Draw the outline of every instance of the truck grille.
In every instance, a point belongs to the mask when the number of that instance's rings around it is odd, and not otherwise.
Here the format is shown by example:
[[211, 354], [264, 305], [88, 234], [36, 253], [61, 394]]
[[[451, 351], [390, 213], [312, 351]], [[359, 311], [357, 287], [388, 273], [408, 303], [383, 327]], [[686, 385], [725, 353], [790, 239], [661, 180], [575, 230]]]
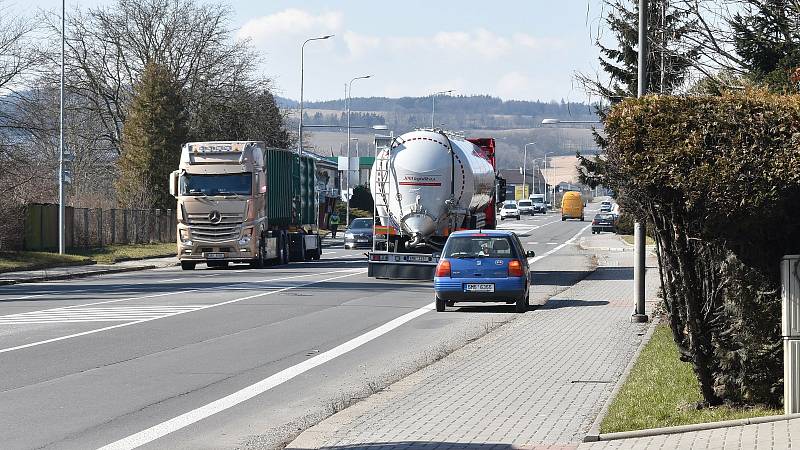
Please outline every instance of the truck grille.
[[190, 226], [192, 238], [200, 241], [209, 242], [220, 242], [238, 239], [240, 235], [243, 218], [243, 214], [222, 214], [220, 222], [216, 224], [212, 223], [209, 219], [208, 214], [188, 214], [188, 222]]

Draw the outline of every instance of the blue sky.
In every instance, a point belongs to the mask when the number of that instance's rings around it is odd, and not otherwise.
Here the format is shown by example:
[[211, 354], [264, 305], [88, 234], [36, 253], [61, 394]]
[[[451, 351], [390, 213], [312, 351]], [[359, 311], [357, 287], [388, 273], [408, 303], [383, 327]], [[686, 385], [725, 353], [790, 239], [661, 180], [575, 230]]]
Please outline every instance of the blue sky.
[[[401, 2], [337, 1], [231, 0], [233, 26], [239, 39], [249, 39], [264, 58], [259, 70], [274, 80], [275, 91], [281, 96], [299, 98], [300, 45], [306, 38], [326, 34], [336, 34], [332, 39], [307, 44], [305, 60], [305, 99], [310, 100], [341, 98], [344, 93], [344, 84], [355, 76], [372, 75], [371, 79], [355, 81], [352, 96], [423, 96], [439, 90], [455, 89], [457, 94], [488, 94], [506, 99], [587, 101], [586, 95], [574, 81], [574, 71], [597, 73], [597, 50], [593, 44], [601, 14], [599, 0], [435, 1], [406, 0]], [[29, 13], [37, 8], [49, 9], [61, 7], [59, 0], [36, 0], [32, 2], [5, 0], [6, 11]], [[67, 0], [68, 9], [75, 5], [83, 7], [112, 3], [104, 0]]]

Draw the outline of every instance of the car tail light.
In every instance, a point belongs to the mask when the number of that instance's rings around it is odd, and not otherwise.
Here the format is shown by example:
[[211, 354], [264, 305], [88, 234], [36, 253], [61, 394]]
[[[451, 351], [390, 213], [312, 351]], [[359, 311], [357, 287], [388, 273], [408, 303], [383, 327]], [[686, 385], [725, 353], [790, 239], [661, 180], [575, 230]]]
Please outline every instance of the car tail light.
[[595, 218], [592, 222], [592, 224], [596, 224], [594, 225], [598, 224], [598, 220], [596, 219]]
[[451, 262], [446, 259], [441, 259], [436, 268], [435, 277], [451, 277]]
[[508, 270], [509, 276], [514, 277], [520, 277], [524, 276], [523, 267], [520, 261], [515, 259], [510, 261], [508, 265]]

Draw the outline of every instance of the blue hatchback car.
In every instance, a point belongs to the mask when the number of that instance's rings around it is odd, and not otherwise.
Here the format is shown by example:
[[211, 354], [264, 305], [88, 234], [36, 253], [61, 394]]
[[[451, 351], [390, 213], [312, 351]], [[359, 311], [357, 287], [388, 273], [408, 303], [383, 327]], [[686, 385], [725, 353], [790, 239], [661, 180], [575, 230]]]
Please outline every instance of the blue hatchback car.
[[434, 282], [436, 309], [441, 312], [458, 302], [502, 302], [515, 304], [515, 312], [525, 312], [529, 304], [530, 271], [527, 259], [536, 255], [533, 251], [525, 251], [518, 237], [513, 232], [496, 230], [458, 231], [450, 235], [445, 245], [435, 273]]

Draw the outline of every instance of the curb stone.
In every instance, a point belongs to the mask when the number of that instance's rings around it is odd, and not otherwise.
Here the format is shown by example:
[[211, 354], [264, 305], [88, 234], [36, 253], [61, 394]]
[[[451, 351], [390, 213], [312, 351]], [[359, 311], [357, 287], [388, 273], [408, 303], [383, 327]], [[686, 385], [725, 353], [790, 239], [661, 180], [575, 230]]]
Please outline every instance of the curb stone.
[[730, 420], [725, 421], [704, 423], [667, 427], [602, 434], [597, 435], [596, 441], [583, 441], [588, 442], [606, 441], [637, 438], [676, 434], [725, 428], [759, 424], [800, 419], [800, 413], [791, 414], [767, 416]]
[[595, 420], [583, 440], [583, 442], [595, 442], [601, 440], [601, 436], [607, 436], [600, 434], [600, 427], [603, 420], [607, 414], [611, 404], [616, 397], [629, 376], [644, 347], [650, 340], [657, 326], [660, 322], [660, 318], [656, 317], [651, 321], [645, 334], [638, 348], [624, 370]]
[[75, 273], [52, 275], [46, 275], [17, 280], [11, 279], [0, 279], [0, 286], [5, 285], [9, 285], [40, 282], [46, 281], [61, 280], [83, 278], [91, 276], [112, 274], [155, 269], [161, 267], [169, 267], [178, 263], [167, 266], [149, 265], [104, 269]]

